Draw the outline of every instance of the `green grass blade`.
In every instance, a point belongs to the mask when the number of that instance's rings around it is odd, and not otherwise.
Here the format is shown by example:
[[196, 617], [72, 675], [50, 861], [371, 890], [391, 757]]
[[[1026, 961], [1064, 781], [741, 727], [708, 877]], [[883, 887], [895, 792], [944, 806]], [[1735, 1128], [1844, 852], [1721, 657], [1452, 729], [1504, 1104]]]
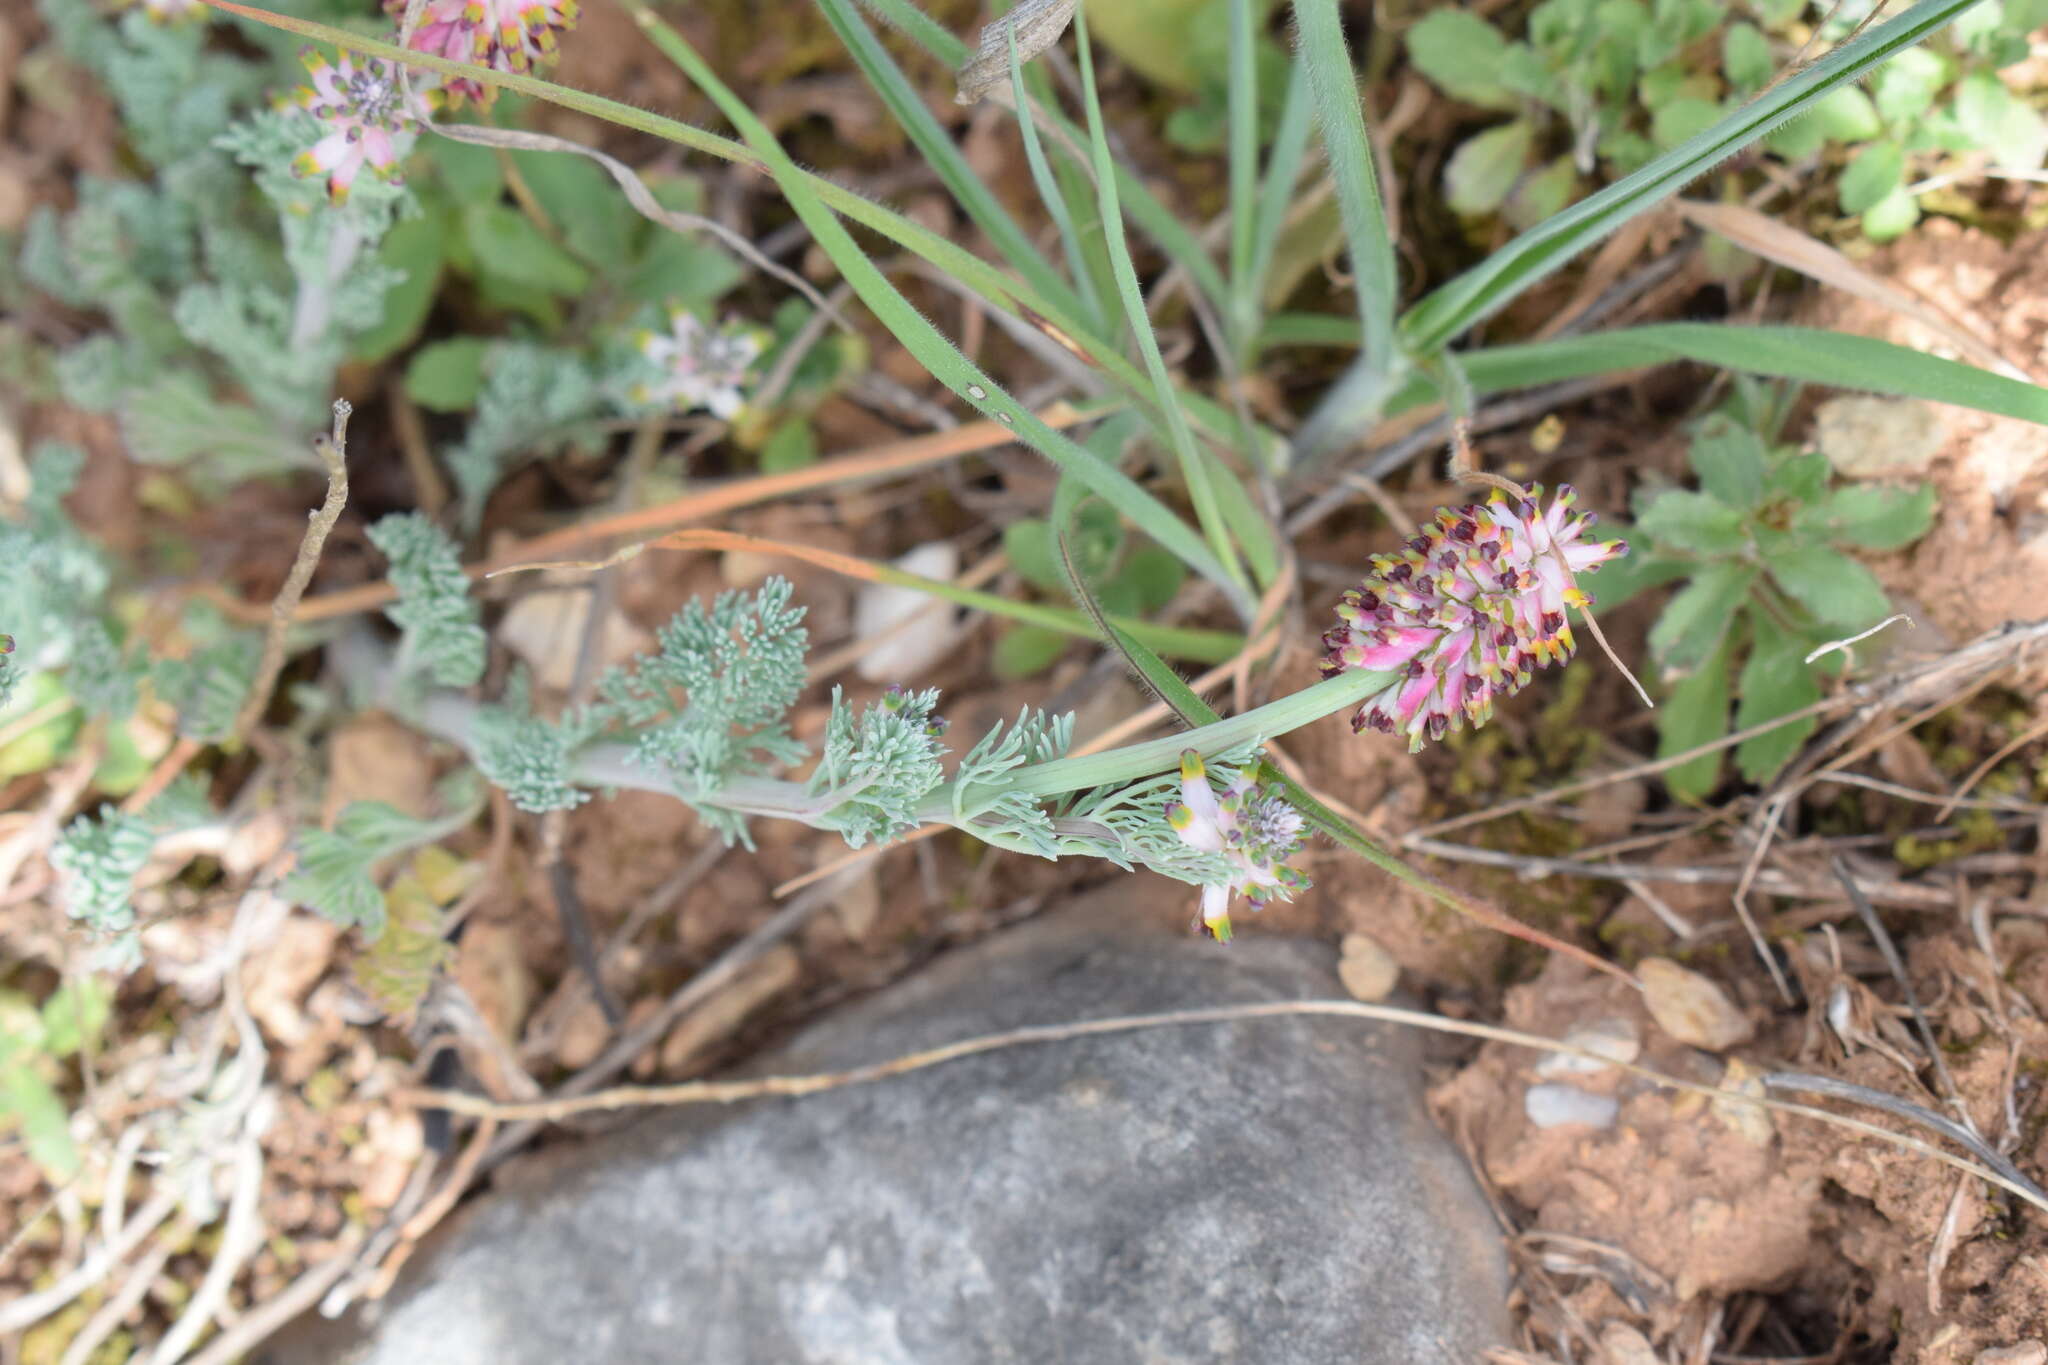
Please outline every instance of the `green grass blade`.
[[1256, 280], [1253, 273], [1259, 152], [1258, 139], [1258, 89], [1252, 0], [1229, 0], [1228, 118], [1230, 242], [1229, 265], [1230, 311], [1226, 313], [1232, 348], [1239, 357], [1246, 356], [1258, 326]]
[[[1090, 615], [1078, 609], [1017, 601], [995, 594], [959, 587], [947, 581], [922, 577], [884, 564], [872, 565], [881, 581], [921, 591], [964, 608], [1094, 641], [1103, 638]], [[1225, 631], [1159, 625], [1124, 617], [1106, 617], [1110, 624], [1165, 654], [1197, 663], [1214, 664], [1229, 660], [1243, 647], [1244, 637]]]
[[[1869, 337], [1796, 326], [1744, 326], [1710, 323], [1670, 323], [1623, 329], [1598, 335], [1492, 347], [1459, 353], [1459, 360], [1475, 394], [1493, 393], [1684, 360], [1755, 375], [1947, 403], [2048, 425], [2048, 389]], [[1438, 397], [1427, 381], [1416, 379], [1388, 404], [1389, 415]]]
[[1862, 76], [1947, 25], [1980, 0], [1920, 0], [1903, 14], [1871, 29], [1646, 166], [1521, 235], [1479, 265], [1431, 292], [1402, 318], [1401, 333], [1414, 353], [1427, 353], [1442, 348], [1575, 256], [1806, 108], [1819, 97]]
[[[1118, 163], [1116, 170], [1117, 189], [1131, 218], [1175, 263], [1181, 266], [1220, 312], [1228, 307], [1228, 294], [1221, 272], [1191, 231], [1155, 197], [1140, 175]], [[945, 65], [956, 70], [966, 62], [971, 50], [969, 45], [942, 28], [905, 0], [865, 0], [875, 11]], [[1056, 145], [1063, 148], [1084, 145], [1077, 129], [1055, 111], [1040, 106], [1034, 111], [1046, 124]]]
[[1267, 319], [1261, 329], [1258, 340], [1261, 348], [1290, 346], [1350, 349], [1358, 347], [1361, 339], [1359, 324], [1355, 317], [1299, 312], [1275, 314]]
[[1041, 295], [1058, 301], [1067, 310], [1078, 314], [1086, 311], [1079, 298], [970, 166], [951, 137], [938, 123], [927, 104], [880, 42], [851, 0], [818, 0], [819, 5], [853, 58], [900, 125], [970, 219], [985, 232], [1011, 266], [1031, 282]]
[[1029, 169], [1041, 200], [1059, 233], [1070, 273], [1082, 302], [1099, 335], [1108, 331], [1108, 315], [1104, 310], [1064, 188], [1048, 162], [1038, 137], [1032, 101], [1018, 56], [1014, 29], [1009, 32], [1010, 75], [1016, 115]]
[[1375, 159], [1363, 116], [1361, 99], [1335, 0], [1293, 0], [1298, 30], [1298, 59], [1305, 68], [1332, 170], [1356, 281], [1355, 285], [1366, 355], [1384, 374], [1395, 370], [1395, 316], [1400, 302], [1395, 250], [1381, 196]]
[[1219, 504], [1219, 495], [1209, 463], [1201, 457], [1167, 371], [1122, 228], [1122, 214], [1095, 81], [1085, 13], [1077, 9], [1074, 19], [1090, 149], [1094, 165], [1098, 206], [1126, 320], [1135, 338], [1154, 390], [1156, 406], [1167, 427], [1171, 445], [1203, 531], [1215, 556], [1240, 589], [1247, 584]]
[[[1138, 369], [1080, 318], [1024, 281], [1002, 272], [974, 254], [891, 209], [823, 177], [799, 171], [812, 191], [831, 209], [903, 248], [970, 288], [989, 306], [1029, 326], [1047, 323], [1072, 342], [1121, 390], [1139, 401], [1149, 401], [1150, 385]], [[352, 52], [499, 88], [563, 107], [767, 173], [765, 164], [741, 143], [617, 101], [541, 79], [445, 59], [324, 24], [246, 6], [231, 0], [202, 0], [217, 9]], [[1191, 392], [1180, 396], [1196, 422], [1210, 438], [1227, 442], [1237, 439], [1235, 415]]]
[[927, 51], [949, 66], [956, 69], [965, 63], [971, 50], [968, 45], [907, 0], [864, 0], [867, 6], [893, 27], [902, 32]]
[[1109, 463], [1044, 423], [971, 362], [903, 297], [867, 257], [767, 128], [717, 76], [682, 35], [655, 16], [642, 0], [620, 0], [658, 48], [720, 108], [771, 175], [795, 211], [860, 299], [927, 370], [990, 419], [1015, 427], [1021, 439], [1090, 488], [1188, 566], [1222, 587], [1241, 617], [1249, 618], [1251, 605], [1241, 584], [1206, 544], [1166, 506]]
[[[1247, 316], [1259, 316], [1266, 283], [1307, 153], [1313, 126], [1313, 106], [1305, 63], [1297, 57], [1291, 64], [1289, 84], [1258, 196], [1250, 262], [1241, 274], [1233, 272], [1231, 287], [1249, 292], [1249, 302], [1240, 306]], [[1262, 334], [1242, 360], [1250, 366], [1263, 342]], [[1355, 320], [1351, 324], [1355, 345], [1358, 332]]]

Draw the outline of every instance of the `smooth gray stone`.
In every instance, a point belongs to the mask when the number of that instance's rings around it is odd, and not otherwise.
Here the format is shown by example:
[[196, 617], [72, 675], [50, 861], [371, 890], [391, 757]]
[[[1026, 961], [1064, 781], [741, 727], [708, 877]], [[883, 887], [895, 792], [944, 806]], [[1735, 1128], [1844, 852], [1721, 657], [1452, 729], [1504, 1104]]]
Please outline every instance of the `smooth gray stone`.
[[[372, 1320], [320, 1326], [268, 1349], [274, 1365], [561, 1365], [565, 1362], [814, 1365], [1268, 1361], [1293, 1365], [1470, 1362], [1506, 1339], [1506, 1269], [1497, 1230], [1461, 1158], [1425, 1115], [1414, 1036], [1361, 1021], [1319, 1018], [1190, 1025], [1025, 1045], [806, 1098], [662, 1112], [616, 1135], [539, 1158], [507, 1187], [476, 1201], [403, 1279]], [[906, 983], [834, 1013], [750, 1070], [771, 1074], [837, 1070], [1000, 1029], [1225, 1003], [1342, 996], [1330, 951], [1315, 943], [1249, 937], [1227, 947], [1116, 925], [1113, 901], [1037, 923], [944, 958]]]

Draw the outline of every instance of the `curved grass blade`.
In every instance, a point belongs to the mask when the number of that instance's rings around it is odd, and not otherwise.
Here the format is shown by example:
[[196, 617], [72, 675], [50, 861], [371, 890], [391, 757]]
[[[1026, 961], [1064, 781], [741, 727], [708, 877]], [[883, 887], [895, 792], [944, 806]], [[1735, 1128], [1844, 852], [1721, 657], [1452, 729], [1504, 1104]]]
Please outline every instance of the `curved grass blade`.
[[1800, 112], [1822, 96], [1862, 76], [1946, 26], [1980, 0], [1921, 0], [1902, 14], [1873, 28], [1773, 87], [1722, 120], [1628, 176], [1522, 234], [1474, 268], [1433, 291], [1405, 314], [1399, 326], [1403, 340], [1417, 354], [1441, 349], [1576, 255]]
[[1395, 315], [1400, 298], [1395, 250], [1381, 196], [1376, 162], [1364, 120], [1360, 95], [1335, 0], [1294, 0], [1298, 34], [1297, 58], [1305, 69], [1331, 168], [1356, 280], [1357, 301], [1367, 359], [1384, 373], [1392, 373], [1396, 365]]
[[1222, 513], [1211, 467], [1198, 450], [1163, 359], [1122, 229], [1122, 214], [1093, 71], [1092, 54], [1085, 13], [1077, 10], [1073, 22], [1078, 48], [1081, 86], [1085, 97], [1089, 148], [1093, 159], [1099, 210], [1125, 318], [1135, 338], [1153, 387], [1155, 401], [1208, 544], [1232, 581], [1242, 590], [1248, 585]]
[[662, 53], [715, 102], [764, 165], [792, 207], [856, 293], [925, 369], [988, 417], [1016, 428], [1020, 438], [1096, 492], [1176, 557], [1223, 589], [1241, 618], [1249, 619], [1253, 607], [1240, 580], [1172, 511], [1119, 470], [1042, 421], [969, 360], [902, 296], [865, 254], [767, 128], [717, 76], [683, 36], [652, 13], [643, 0], [621, 1]]
[[1041, 201], [1059, 232], [1064, 254], [1085, 312], [1099, 333], [1108, 331], [1108, 318], [1088, 264], [1086, 253], [1063, 187], [1051, 169], [1038, 136], [1032, 108], [1034, 103], [1026, 86], [1013, 31], [1009, 36], [1009, 64], [1013, 103], [1030, 173]]
[[[824, 177], [800, 171], [806, 183], [829, 208], [912, 253], [973, 290], [989, 306], [1043, 330], [1047, 324], [1124, 392], [1143, 401], [1150, 394], [1147, 380], [1130, 361], [1079, 318], [1027, 282], [1008, 275], [953, 242], [898, 213]], [[261, 24], [331, 44], [340, 49], [472, 81], [564, 107], [766, 173], [768, 167], [742, 143], [604, 97], [536, 78], [443, 58], [324, 24], [247, 6], [235, 0], [201, 0], [212, 7]], [[1225, 441], [1235, 438], [1236, 419], [1219, 407], [1190, 393], [1181, 395], [1190, 412], [1206, 433]]]
[[[1717, 323], [1669, 323], [1622, 329], [1597, 335], [1491, 347], [1459, 353], [1459, 360], [1475, 394], [1495, 393], [1586, 376], [1686, 360], [1750, 374], [1946, 403], [2048, 425], [2048, 389], [1870, 337], [1797, 326], [1745, 326]], [[1417, 376], [1387, 404], [1388, 416], [1439, 397], [1434, 384]]]
[[1258, 86], [1252, 0], [1229, 0], [1228, 118], [1230, 241], [1229, 264], [1230, 310], [1226, 315], [1232, 350], [1244, 358], [1258, 324], [1255, 307], [1253, 266], [1256, 223], [1255, 205], [1259, 170], [1258, 121]]
[[819, 6], [865, 76], [963, 211], [985, 232], [1006, 260], [1046, 298], [1057, 300], [1065, 310], [1083, 315], [1086, 311], [1079, 297], [1038, 250], [1035, 244], [966, 161], [955, 142], [938, 123], [927, 104], [877, 38], [851, 0], [818, 0]]
[[[1288, 88], [1257, 200], [1249, 264], [1240, 272], [1234, 264], [1231, 282], [1237, 315], [1250, 336], [1244, 337], [1241, 364], [1249, 368], [1266, 342], [1260, 322], [1266, 283], [1306, 156], [1313, 127], [1313, 109], [1305, 64], [1297, 57], [1291, 64]], [[1355, 343], [1360, 330], [1356, 319], [1345, 319]]]

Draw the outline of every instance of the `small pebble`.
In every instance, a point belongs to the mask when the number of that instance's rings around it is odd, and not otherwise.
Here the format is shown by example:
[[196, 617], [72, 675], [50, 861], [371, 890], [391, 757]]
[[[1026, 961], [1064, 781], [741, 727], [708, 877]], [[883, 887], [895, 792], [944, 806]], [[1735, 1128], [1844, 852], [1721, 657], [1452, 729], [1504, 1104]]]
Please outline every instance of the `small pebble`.
[[[1640, 1052], [1640, 1040], [1636, 1026], [1631, 1020], [1616, 1017], [1599, 1020], [1573, 1029], [1562, 1040], [1565, 1044], [1619, 1063], [1633, 1063]], [[1545, 1078], [1598, 1074], [1612, 1069], [1601, 1061], [1554, 1052], [1544, 1057], [1536, 1067], [1537, 1074]]]
[[1540, 1128], [1580, 1125], [1601, 1129], [1611, 1128], [1618, 1114], [1618, 1103], [1613, 1097], [1594, 1094], [1571, 1086], [1556, 1084], [1539, 1084], [1530, 1087], [1525, 1096], [1525, 1111], [1530, 1121]]
[[1941, 418], [1931, 405], [1917, 400], [1864, 395], [1842, 395], [1820, 405], [1815, 415], [1813, 433], [1815, 444], [1839, 473], [1852, 478], [1876, 478], [1923, 473], [1943, 446], [1946, 436]]
[[1976, 1356], [1972, 1365], [2048, 1365], [2048, 1345], [2037, 1339], [2029, 1339], [2007, 1347], [1987, 1349]]
[[1649, 958], [1638, 964], [1637, 973], [1645, 988], [1645, 1005], [1660, 1027], [1677, 1041], [1716, 1052], [1746, 1041], [1753, 1035], [1753, 1024], [1712, 980], [1665, 958]]
[[1394, 990], [1399, 976], [1400, 966], [1377, 941], [1364, 933], [1350, 933], [1343, 937], [1338, 972], [1346, 991], [1359, 1001], [1373, 1003], [1385, 1000]]
[[[935, 599], [917, 588], [872, 582], [861, 587], [855, 602], [855, 634], [861, 638], [880, 635], [912, 617], [918, 618], [864, 652], [855, 668], [866, 681], [908, 684], [922, 677], [957, 647], [961, 634], [956, 612], [943, 605], [931, 611]], [[938, 541], [917, 547], [895, 561], [895, 567], [928, 579], [950, 580], [959, 571], [958, 554], [950, 542]]]
[[[1772, 1113], [1759, 1105], [1732, 1098], [1716, 1098], [1711, 1102], [1717, 1117], [1739, 1136], [1756, 1146], [1766, 1146], [1773, 1140], [1775, 1133]], [[1738, 1059], [1730, 1059], [1719, 1085], [1720, 1090], [1760, 1100], [1765, 1094], [1760, 1072]]]

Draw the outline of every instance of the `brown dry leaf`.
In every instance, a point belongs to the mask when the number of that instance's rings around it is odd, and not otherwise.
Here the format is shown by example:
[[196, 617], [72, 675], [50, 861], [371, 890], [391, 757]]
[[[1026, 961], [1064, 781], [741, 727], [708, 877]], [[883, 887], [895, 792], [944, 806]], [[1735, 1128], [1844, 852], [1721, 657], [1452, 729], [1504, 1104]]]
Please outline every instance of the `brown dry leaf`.
[[525, 961], [522, 936], [510, 925], [502, 922], [472, 919], [462, 935], [452, 974], [497, 1036], [509, 1044], [517, 1039], [533, 1001], [534, 985], [532, 974]]
[[727, 987], [680, 1021], [664, 1040], [660, 1050], [661, 1071], [670, 1075], [682, 1072], [703, 1051], [732, 1033], [750, 1013], [799, 980], [802, 964], [796, 950], [783, 943], [762, 956]]
[[1634, 1327], [1618, 1321], [1610, 1321], [1603, 1330], [1599, 1339], [1603, 1365], [1662, 1365], [1648, 1338]]
[[1679, 200], [1675, 206], [1687, 220], [1759, 256], [1906, 318], [1928, 329], [1975, 364], [2012, 378], [2031, 383], [2030, 376], [1945, 306], [1908, 286], [1876, 275], [1833, 248], [1780, 221], [1744, 205]]
[[240, 976], [248, 1009], [267, 1034], [289, 1048], [301, 1042], [315, 1030], [304, 1010], [305, 998], [328, 969], [344, 931], [320, 916], [298, 914], [285, 917], [273, 938], [250, 951], [241, 964]]
[[[565, 692], [573, 682], [592, 602], [590, 592], [578, 588], [532, 593], [515, 601], [499, 625], [498, 637], [533, 670], [535, 681], [543, 687]], [[614, 605], [593, 643], [597, 671], [619, 664], [654, 646], [653, 638], [634, 624]]]
[[386, 717], [372, 713], [353, 718], [336, 729], [329, 746], [329, 780], [323, 810], [323, 823], [330, 826], [342, 808], [353, 801], [380, 801], [423, 819], [433, 811], [434, 767], [416, 733]]
[[1717, 1052], [1749, 1040], [1754, 1032], [1752, 1023], [1728, 998], [1721, 988], [1708, 978], [1664, 958], [1649, 958], [1638, 964], [1637, 973], [1644, 986], [1644, 1003], [1661, 1029], [1680, 1042]]

